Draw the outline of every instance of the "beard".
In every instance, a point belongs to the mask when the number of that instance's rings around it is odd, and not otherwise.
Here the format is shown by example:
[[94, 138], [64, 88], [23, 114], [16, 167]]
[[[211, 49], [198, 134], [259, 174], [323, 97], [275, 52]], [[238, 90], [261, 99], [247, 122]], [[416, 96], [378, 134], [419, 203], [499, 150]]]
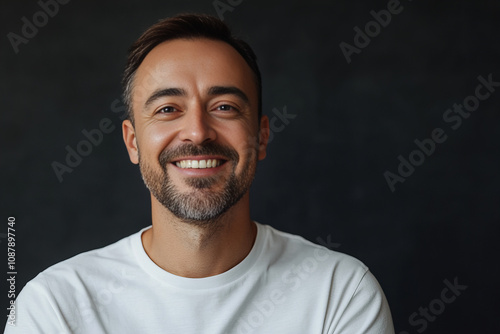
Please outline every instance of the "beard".
[[[161, 167], [161, 172], [142, 159], [139, 151], [139, 165], [143, 180], [146, 186], [155, 198], [167, 209], [183, 221], [199, 224], [211, 222], [218, 219], [242, 198], [249, 190], [254, 177], [257, 161], [257, 150], [246, 150], [245, 164], [239, 176], [235, 173], [240, 158], [238, 154], [233, 148], [214, 143], [210, 143], [202, 146], [191, 144], [186, 144], [162, 152], [158, 160]], [[214, 155], [224, 157], [226, 164], [230, 164], [231, 170], [229, 175], [217, 175], [205, 177], [187, 177], [183, 179], [184, 183], [189, 186], [190, 190], [182, 192], [176, 187], [167, 171], [167, 166], [174, 160], [184, 156], [196, 156], [199, 155]], [[222, 189], [218, 190], [210, 189], [215, 185], [223, 183]]]

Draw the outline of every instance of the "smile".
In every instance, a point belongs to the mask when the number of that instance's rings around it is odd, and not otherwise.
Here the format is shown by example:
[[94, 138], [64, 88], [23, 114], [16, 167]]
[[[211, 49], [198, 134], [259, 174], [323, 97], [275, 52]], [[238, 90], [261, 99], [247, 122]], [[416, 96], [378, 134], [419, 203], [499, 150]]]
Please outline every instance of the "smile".
[[222, 162], [222, 160], [216, 159], [207, 159], [205, 160], [184, 160], [176, 161], [175, 164], [177, 167], [185, 169], [191, 168], [192, 169], [201, 169], [218, 167]]

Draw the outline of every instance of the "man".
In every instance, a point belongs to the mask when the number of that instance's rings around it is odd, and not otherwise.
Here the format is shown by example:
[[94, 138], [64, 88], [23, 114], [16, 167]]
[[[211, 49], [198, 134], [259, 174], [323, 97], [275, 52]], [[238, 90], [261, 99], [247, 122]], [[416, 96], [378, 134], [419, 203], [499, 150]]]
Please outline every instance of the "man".
[[353, 258], [311, 243], [300, 237], [284, 233], [251, 220], [249, 212], [249, 189], [259, 160], [264, 159], [269, 135], [268, 119], [261, 111], [261, 80], [254, 53], [246, 43], [232, 37], [227, 27], [218, 19], [200, 15], [182, 15], [162, 21], [148, 29], [131, 48], [124, 78], [125, 100], [129, 107], [129, 118], [122, 123], [123, 137], [131, 162], [139, 165], [143, 179], [151, 193], [152, 226], [105, 248], [81, 254], [47, 269], [26, 285], [17, 301], [16, 327], [7, 326], [6, 333], [178, 333], [183, 334], [216, 333], [279, 333], [290, 334], [325, 333], [394, 333], [391, 316], [384, 294], [373, 276], [363, 264]]

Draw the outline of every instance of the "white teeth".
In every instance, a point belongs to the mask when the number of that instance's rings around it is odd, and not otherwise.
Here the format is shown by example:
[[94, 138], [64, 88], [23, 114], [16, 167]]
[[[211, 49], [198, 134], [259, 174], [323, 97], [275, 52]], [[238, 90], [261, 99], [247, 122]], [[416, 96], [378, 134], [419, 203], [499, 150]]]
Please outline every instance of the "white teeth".
[[175, 163], [177, 167], [182, 168], [194, 168], [198, 169], [211, 168], [216, 167], [220, 165], [221, 161], [217, 159], [209, 159], [207, 160], [184, 160], [178, 161]]

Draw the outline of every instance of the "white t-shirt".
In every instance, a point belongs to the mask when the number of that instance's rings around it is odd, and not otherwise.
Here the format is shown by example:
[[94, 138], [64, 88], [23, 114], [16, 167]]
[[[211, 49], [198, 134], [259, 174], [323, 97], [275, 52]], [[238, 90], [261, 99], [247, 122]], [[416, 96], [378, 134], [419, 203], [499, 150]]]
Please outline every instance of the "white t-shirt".
[[219, 275], [203, 278], [187, 278], [174, 275], [158, 267], [146, 254], [141, 241], [141, 234], [146, 228], [109, 246], [81, 254], [50, 267], [28, 283], [17, 297], [15, 327], [7, 324], [5, 333], [46, 334], [79, 333], [98, 334], [102, 333], [133, 334], [165, 333], [186, 334], [246, 334], [255, 333], [278, 334], [360, 334], [364, 333], [383, 334], [394, 334], [390, 311], [384, 295], [377, 281], [364, 264], [351, 257], [312, 243], [301, 237], [281, 232], [269, 226], [256, 223], [258, 230], [255, 242], [248, 256], [236, 266]]

